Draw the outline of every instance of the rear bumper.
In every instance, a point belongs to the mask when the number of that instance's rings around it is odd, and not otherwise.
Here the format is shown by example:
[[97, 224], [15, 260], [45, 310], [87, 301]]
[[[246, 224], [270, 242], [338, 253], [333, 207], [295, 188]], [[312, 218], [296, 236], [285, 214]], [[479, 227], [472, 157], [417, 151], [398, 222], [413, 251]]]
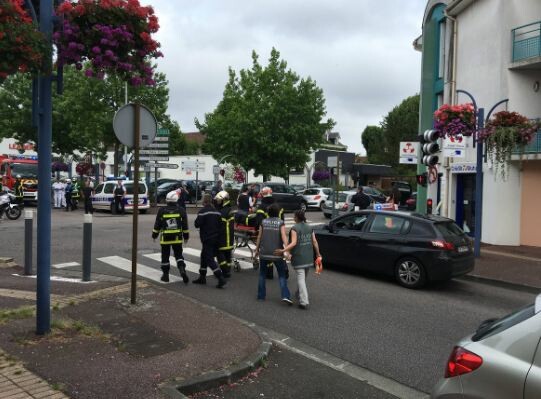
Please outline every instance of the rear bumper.
[[428, 273], [429, 280], [447, 280], [456, 277], [462, 276], [474, 270], [475, 260], [473, 253], [467, 255], [458, 257], [453, 257], [443, 254], [435, 257], [431, 263]]

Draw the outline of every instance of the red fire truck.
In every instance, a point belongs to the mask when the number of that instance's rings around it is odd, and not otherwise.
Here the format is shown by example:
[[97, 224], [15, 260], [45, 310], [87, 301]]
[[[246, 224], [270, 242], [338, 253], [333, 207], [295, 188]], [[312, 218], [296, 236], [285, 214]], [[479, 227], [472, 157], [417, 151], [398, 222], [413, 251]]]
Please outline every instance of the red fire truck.
[[20, 175], [23, 186], [24, 201], [32, 202], [38, 200], [38, 163], [37, 156], [13, 155], [4, 155], [0, 155], [0, 175], [2, 186], [13, 190], [17, 174]]

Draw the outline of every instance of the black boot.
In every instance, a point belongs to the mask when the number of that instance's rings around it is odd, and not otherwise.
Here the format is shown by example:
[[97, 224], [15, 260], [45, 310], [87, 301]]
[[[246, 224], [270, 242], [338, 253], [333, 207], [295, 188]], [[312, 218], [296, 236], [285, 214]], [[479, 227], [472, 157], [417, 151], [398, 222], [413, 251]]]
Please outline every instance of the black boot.
[[163, 273], [161, 277], [161, 281], [165, 282], [169, 282], [169, 271], [170, 267], [168, 266], [162, 266], [161, 268]]
[[202, 275], [200, 275], [198, 279], [192, 281], [192, 283], [196, 284], [200, 284], [202, 285], [206, 284], [206, 277]]
[[177, 265], [179, 270], [180, 275], [182, 278], [184, 283], [187, 284], [189, 283], [189, 279], [187, 275], [184, 261], [177, 261]]
[[218, 283], [216, 286], [216, 288], [223, 288], [226, 284], [227, 283], [226, 279], [225, 279], [221, 269], [217, 268], [214, 273], [217, 279], [218, 279]]

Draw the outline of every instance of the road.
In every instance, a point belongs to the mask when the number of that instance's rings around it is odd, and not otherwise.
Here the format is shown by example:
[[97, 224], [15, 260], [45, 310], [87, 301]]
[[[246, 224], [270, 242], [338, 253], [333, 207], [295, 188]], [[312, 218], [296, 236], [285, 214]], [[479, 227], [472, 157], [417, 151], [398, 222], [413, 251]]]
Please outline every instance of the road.
[[[309, 275], [310, 309], [306, 311], [293, 307], [286, 307], [279, 301], [278, 281], [268, 281], [267, 301], [256, 302], [257, 272], [248, 268], [234, 274], [224, 291], [215, 289], [213, 277], [209, 278], [209, 284], [203, 287], [172, 282], [165, 287], [211, 305], [264, 328], [289, 337], [310, 347], [356, 365], [420, 391], [429, 392], [436, 381], [443, 373], [445, 363], [453, 345], [460, 338], [474, 331], [482, 320], [503, 315], [533, 301], [534, 294], [462, 279], [436, 285], [417, 291], [405, 289], [385, 278], [326, 268], [321, 276]], [[129, 277], [116, 266], [131, 260], [131, 216], [112, 216], [107, 213], [95, 213], [93, 220], [93, 272]], [[83, 214], [80, 210], [72, 213], [55, 210], [52, 217], [52, 264], [81, 263], [82, 249]], [[151, 232], [155, 215], [139, 215], [138, 263], [149, 268], [150, 273], [159, 276], [158, 243], [151, 240]], [[23, 253], [24, 221], [0, 221], [0, 256], [11, 256], [23, 265]], [[200, 246], [197, 230], [193, 228], [194, 215], [189, 215], [192, 235], [186, 253], [190, 271], [197, 271]], [[312, 223], [326, 223], [320, 211], [308, 212], [308, 220]], [[61, 269], [53, 268], [52, 274], [67, 270], [80, 271], [81, 267], [76, 265]], [[296, 284], [291, 278], [289, 285], [294, 292]], [[289, 225], [293, 215], [287, 214]]]

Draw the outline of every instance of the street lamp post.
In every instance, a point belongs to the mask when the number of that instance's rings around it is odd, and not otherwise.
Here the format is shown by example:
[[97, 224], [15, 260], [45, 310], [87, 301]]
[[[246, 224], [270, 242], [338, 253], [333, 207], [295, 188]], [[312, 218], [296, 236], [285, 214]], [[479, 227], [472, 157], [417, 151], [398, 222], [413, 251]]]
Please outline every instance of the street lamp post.
[[484, 128], [485, 122], [489, 120], [493, 111], [500, 105], [508, 102], [508, 99], [501, 100], [492, 106], [485, 119], [484, 112], [484, 108], [477, 108], [477, 104], [472, 94], [464, 90], [457, 90], [455, 92], [464, 94], [469, 97], [473, 104], [474, 108], [474, 112], [477, 117], [476, 126], [474, 136], [474, 146], [477, 145], [476, 152], [476, 178], [475, 201], [475, 220], [474, 243], [474, 257], [480, 257], [480, 251], [482, 232], [482, 212], [483, 190], [483, 142], [479, 139], [480, 131]]

